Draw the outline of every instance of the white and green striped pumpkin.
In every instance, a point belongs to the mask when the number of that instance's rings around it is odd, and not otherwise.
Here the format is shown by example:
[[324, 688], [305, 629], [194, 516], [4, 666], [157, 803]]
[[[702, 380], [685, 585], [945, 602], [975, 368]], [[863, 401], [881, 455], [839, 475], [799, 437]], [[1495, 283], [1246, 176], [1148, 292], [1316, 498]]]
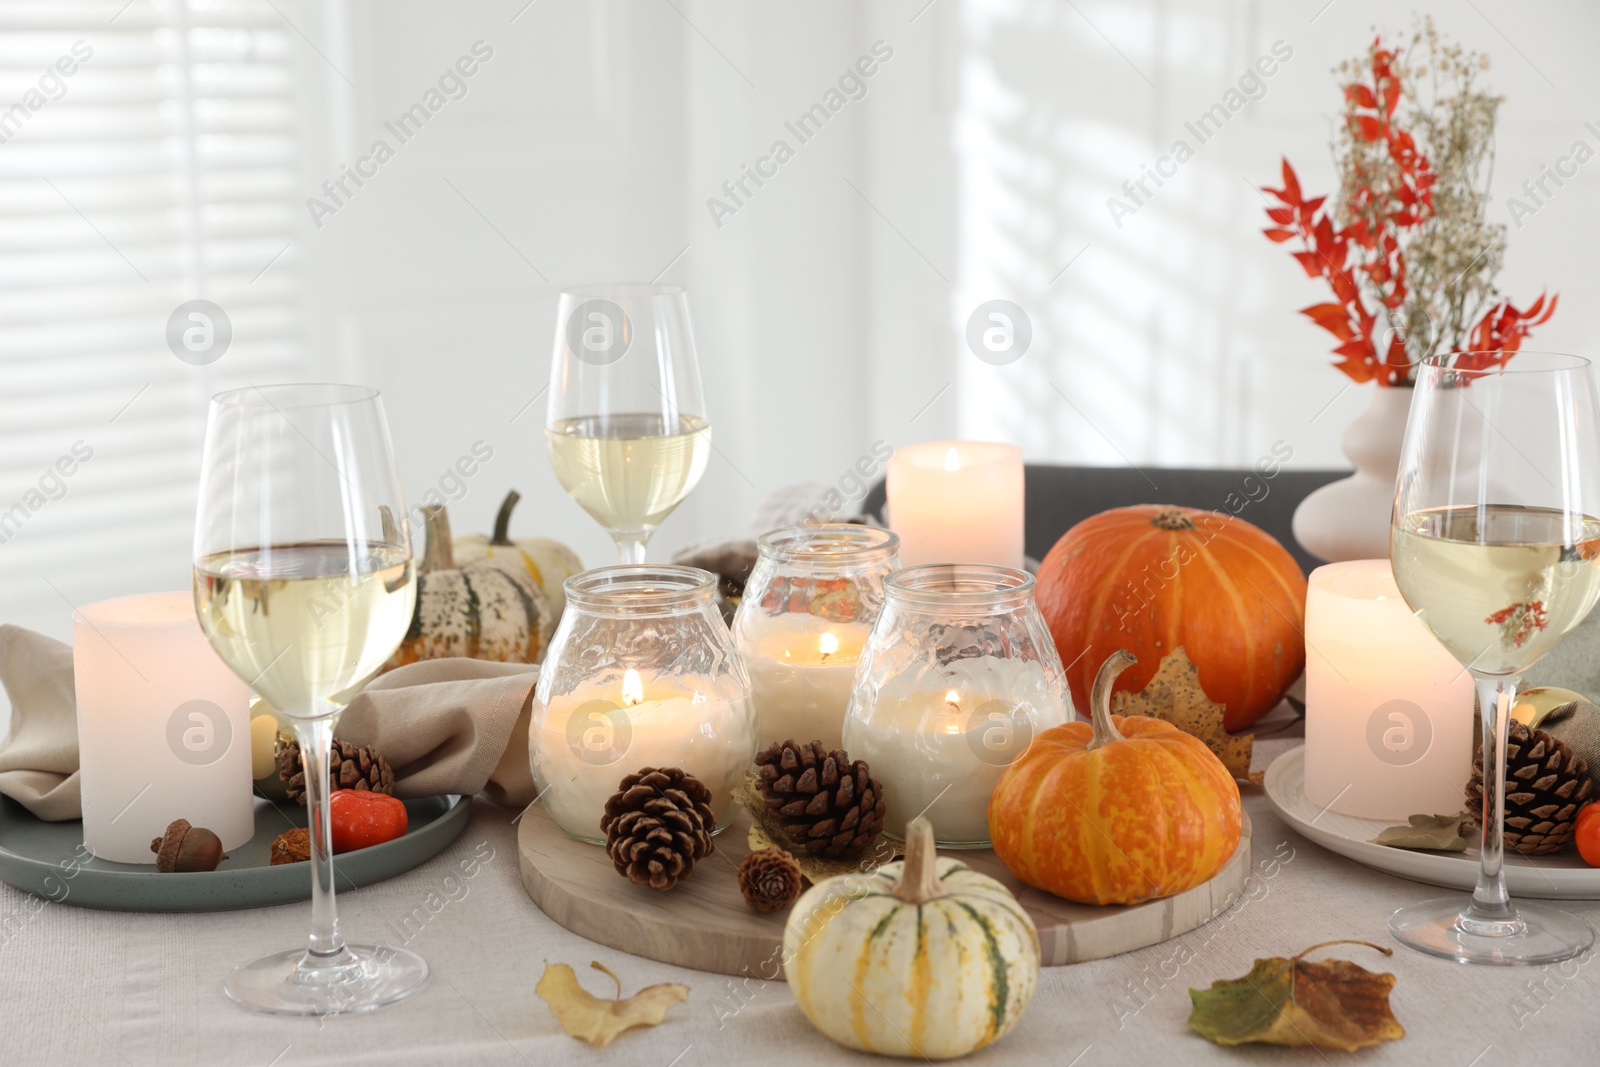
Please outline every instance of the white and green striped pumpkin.
[[1020, 1018], [1035, 992], [1041, 962], [1035, 925], [1005, 886], [953, 859], [937, 857], [931, 825], [920, 817], [908, 827], [906, 859], [868, 873], [839, 876], [815, 885], [793, 905], [785, 927], [784, 956], [787, 980], [802, 1012], [823, 1034], [848, 1047], [885, 1055], [942, 1059], [964, 1056], [1004, 1036]]
[[527, 573], [482, 563], [455, 567], [447, 513], [441, 504], [421, 507], [425, 525], [425, 553], [418, 568], [416, 605], [410, 628], [385, 670], [426, 659], [461, 657], [512, 663], [540, 663], [553, 629], [554, 614], [539, 584]]
[[472, 535], [456, 538], [453, 543], [454, 558], [461, 567], [472, 567], [482, 563], [527, 573], [538, 583], [551, 607], [555, 622], [559, 623], [565, 604], [564, 581], [583, 570], [582, 563], [572, 550], [560, 542], [545, 538], [510, 538], [509, 529], [512, 512], [522, 497], [512, 488], [503, 501], [491, 536]]

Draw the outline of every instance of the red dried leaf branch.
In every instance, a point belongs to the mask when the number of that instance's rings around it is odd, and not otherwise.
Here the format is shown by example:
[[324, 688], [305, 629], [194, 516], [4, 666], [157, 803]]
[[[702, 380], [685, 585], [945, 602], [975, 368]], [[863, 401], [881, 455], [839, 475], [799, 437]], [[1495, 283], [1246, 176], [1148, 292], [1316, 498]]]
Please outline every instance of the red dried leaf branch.
[[[1397, 50], [1385, 49], [1376, 38], [1370, 51], [1370, 82], [1345, 85], [1345, 117], [1353, 141], [1379, 146], [1392, 164], [1376, 173], [1358, 163], [1344, 203], [1330, 206], [1325, 195], [1307, 199], [1288, 159], [1282, 160], [1282, 189], [1264, 189], [1283, 205], [1266, 210], [1272, 225], [1262, 232], [1276, 244], [1298, 240], [1302, 248], [1291, 253], [1309, 277], [1325, 279], [1335, 299], [1299, 311], [1338, 339], [1336, 367], [1358, 383], [1375, 380], [1382, 386], [1408, 385], [1418, 354], [1409, 352], [1403, 332], [1387, 325], [1407, 301], [1405, 243], [1434, 217], [1433, 189], [1437, 176], [1412, 134], [1398, 124], [1395, 115], [1403, 91]], [[1460, 364], [1465, 369], [1481, 369], [1508, 361], [1533, 329], [1550, 318], [1558, 298], [1541, 296], [1524, 311], [1507, 299], [1490, 306], [1469, 333], [1470, 344], [1454, 351], [1483, 352]], [[1349, 223], [1335, 227], [1335, 206]]]

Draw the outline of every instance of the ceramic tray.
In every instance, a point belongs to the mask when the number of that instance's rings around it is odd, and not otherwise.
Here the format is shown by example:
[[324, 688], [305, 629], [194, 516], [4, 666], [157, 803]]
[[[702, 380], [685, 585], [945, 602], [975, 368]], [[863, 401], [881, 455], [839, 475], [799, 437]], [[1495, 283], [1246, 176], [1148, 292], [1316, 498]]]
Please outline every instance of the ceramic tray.
[[[307, 863], [270, 866], [270, 843], [292, 825], [306, 826], [306, 808], [255, 799], [255, 836], [245, 845], [232, 851], [216, 871], [160, 874], [151, 866], [116, 863], [87, 856], [82, 847], [82, 822], [43, 822], [9, 798], [0, 797], [0, 881], [55, 902], [109, 910], [177, 912], [226, 910], [264, 906], [309, 899], [311, 878]], [[413, 868], [440, 852], [462, 832], [470, 818], [470, 798], [451, 795], [408, 800], [409, 832], [401, 838], [335, 857], [336, 889], [340, 892], [381, 881]]]
[[[1325, 848], [1370, 867], [1414, 881], [1469, 892], [1474, 888], [1479, 866], [1479, 852], [1475, 845], [1460, 853], [1400, 849], [1371, 843], [1381, 830], [1395, 823], [1344, 816], [1322, 808], [1304, 796], [1304, 746], [1298, 746], [1275, 759], [1267, 771], [1264, 788], [1272, 805], [1294, 830]], [[1589, 867], [1572, 848], [1556, 854], [1529, 859], [1508, 851], [1505, 866], [1507, 888], [1513, 897], [1587, 900], [1600, 898], [1600, 868]]]

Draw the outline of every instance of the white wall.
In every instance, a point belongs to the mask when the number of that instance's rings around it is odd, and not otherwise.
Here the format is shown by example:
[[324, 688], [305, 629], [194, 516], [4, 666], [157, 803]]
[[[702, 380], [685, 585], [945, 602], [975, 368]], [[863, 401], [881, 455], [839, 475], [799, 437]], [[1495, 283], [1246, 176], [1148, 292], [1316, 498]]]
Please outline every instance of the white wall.
[[[384, 389], [408, 491], [416, 499], [479, 439], [495, 452], [451, 509], [457, 532], [485, 529], [508, 486], [526, 496], [515, 530], [565, 538], [592, 564], [610, 559], [609, 541], [557, 487], [542, 452], [543, 401], [557, 292], [564, 283], [658, 278], [690, 286], [717, 446], [703, 484], [659, 533], [655, 553], [742, 526], [768, 491], [798, 481], [836, 482], [879, 438], [893, 445], [952, 434], [1019, 442], [1033, 461], [1242, 466], [1282, 437], [1301, 466], [1339, 465], [1338, 435], [1365, 400], [1328, 366], [1328, 338], [1293, 311], [1323, 297], [1280, 248], [1265, 241], [1258, 185], [1275, 183], [1279, 155], [1289, 155], [1309, 187], [1329, 186], [1328, 120], [1339, 104], [1331, 66], [1364, 47], [1372, 26], [1405, 30], [1400, 6], [1375, 0], [1224, 0], [926, 1], [502, 0], [441, 4], [419, 0], [281, 3], [300, 75], [297, 235], [279, 267], [303, 289], [298, 375], [368, 380]], [[1535, 18], [1505, 0], [1425, 5], [1448, 33], [1493, 57], [1492, 82], [1506, 96], [1497, 142], [1495, 218], [1507, 220], [1504, 196], [1587, 133], [1584, 120], [1600, 121], [1600, 76], [1582, 51], [1600, 37], [1600, 14], [1581, 2], [1543, 5]], [[0, 552], [3, 618], [66, 637], [69, 610], [38, 578], [81, 600], [187, 583], [187, 515], [182, 498], [163, 505], [162, 536], [124, 548], [123, 531], [101, 522], [117, 479], [96, 474]], [[1502, 284], [1521, 303], [1547, 286], [1564, 298], [1538, 345], [1583, 352], [1600, 340], [1589, 262], [1600, 219], [1595, 162], [1512, 237]], [[1104, 203], [1280, 38], [1295, 52], [1252, 103], [1119, 229]], [[299, 203], [367, 147], [479, 39], [495, 51], [455, 99], [319, 229]], [[994, 297], [1022, 305], [1036, 332], [1027, 356], [1003, 368], [980, 363], [962, 341], [971, 309]], [[854, 100], [804, 146], [783, 129], [880, 40], [893, 50]], [[157, 357], [166, 388], [159, 414], [175, 439], [197, 442], [206, 377]], [[795, 157], [719, 227], [705, 201], [782, 136]], [[33, 352], [28, 380], [65, 410], [100, 402]], [[136, 469], [150, 460], [108, 436], [101, 471]], [[8, 459], [0, 492], [19, 493], [42, 455]], [[71, 531], [74, 557], [44, 550]], [[171, 306], [157, 301], [147, 318], [157, 331]]]

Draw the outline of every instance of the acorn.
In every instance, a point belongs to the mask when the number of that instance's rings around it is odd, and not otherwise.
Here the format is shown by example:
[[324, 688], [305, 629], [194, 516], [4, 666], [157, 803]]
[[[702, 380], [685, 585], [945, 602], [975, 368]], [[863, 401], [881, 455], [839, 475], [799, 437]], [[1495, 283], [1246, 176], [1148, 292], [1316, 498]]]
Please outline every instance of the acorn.
[[192, 826], [187, 820], [179, 818], [169, 824], [163, 836], [152, 840], [151, 851], [157, 854], [156, 867], [159, 873], [213, 872], [221, 861], [227, 858], [217, 835], [209, 829]]

